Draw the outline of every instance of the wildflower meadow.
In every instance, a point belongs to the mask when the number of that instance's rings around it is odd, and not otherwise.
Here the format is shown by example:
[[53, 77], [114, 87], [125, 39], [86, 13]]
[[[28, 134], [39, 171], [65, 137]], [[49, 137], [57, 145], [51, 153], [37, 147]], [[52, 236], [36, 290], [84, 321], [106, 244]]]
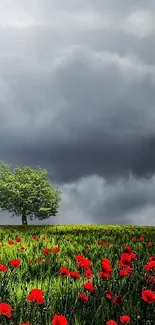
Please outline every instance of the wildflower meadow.
[[124, 324], [137, 325], [155, 325], [155, 227], [134, 226], [80, 225], [65, 226], [0, 226], [0, 325], [120, 325]]

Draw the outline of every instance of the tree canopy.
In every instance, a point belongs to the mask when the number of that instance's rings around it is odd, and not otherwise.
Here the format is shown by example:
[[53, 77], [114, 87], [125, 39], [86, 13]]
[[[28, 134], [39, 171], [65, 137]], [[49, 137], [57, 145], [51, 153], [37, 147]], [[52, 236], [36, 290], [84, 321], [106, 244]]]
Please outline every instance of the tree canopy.
[[27, 219], [29, 216], [31, 220], [36, 219], [41, 220], [49, 218], [51, 216], [56, 216], [61, 198], [60, 194], [61, 192], [58, 188], [54, 189], [50, 181], [47, 177], [48, 172], [46, 169], [42, 169], [36, 170], [26, 166], [22, 168], [18, 166], [11, 172], [10, 168], [12, 165], [5, 164], [4, 162], [0, 161], [0, 205], [1, 211], [7, 211], [12, 213], [12, 218], [16, 215], [21, 217], [23, 225], [27, 224]]

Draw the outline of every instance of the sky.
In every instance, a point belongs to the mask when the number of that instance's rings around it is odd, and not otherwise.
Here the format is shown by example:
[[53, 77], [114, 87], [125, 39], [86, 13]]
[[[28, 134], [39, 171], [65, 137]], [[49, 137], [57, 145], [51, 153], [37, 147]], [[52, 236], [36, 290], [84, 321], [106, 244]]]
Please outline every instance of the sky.
[[[49, 172], [52, 185], [61, 189], [62, 195], [58, 216], [41, 221], [28, 221], [29, 224], [111, 224], [134, 225], [155, 225], [155, 23], [155, 0], [148, 0], [100, 0], [96, 1], [90, 0], [0, 0], [0, 159], [14, 168], [18, 165], [23, 166], [46, 168]], [[19, 217], [10, 218], [10, 213], [2, 211], [0, 215], [0, 224], [5, 225], [22, 224]]]

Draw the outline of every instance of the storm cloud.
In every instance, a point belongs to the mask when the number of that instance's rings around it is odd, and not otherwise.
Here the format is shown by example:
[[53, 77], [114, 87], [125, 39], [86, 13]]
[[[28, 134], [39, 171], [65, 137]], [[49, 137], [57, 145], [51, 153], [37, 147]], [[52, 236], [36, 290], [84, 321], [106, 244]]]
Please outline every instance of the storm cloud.
[[[52, 184], [60, 187], [63, 196], [58, 217], [48, 219], [43, 223], [130, 224], [154, 224], [155, 201], [154, 197], [155, 179], [155, 58], [155, 29], [154, 25], [155, 7], [154, 1], [119, 1], [116, 7], [116, 1], [74, 1], [69, 0], [43, 1], [35, 0], [22, 3], [16, 0], [13, 5], [11, 1], [4, 0], [0, 4], [0, 148], [1, 160], [8, 164], [24, 166], [28, 165], [36, 169], [38, 165], [49, 170]], [[1, 212], [1, 224], [16, 224], [21, 222], [19, 218], [10, 219], [7, 212]]]

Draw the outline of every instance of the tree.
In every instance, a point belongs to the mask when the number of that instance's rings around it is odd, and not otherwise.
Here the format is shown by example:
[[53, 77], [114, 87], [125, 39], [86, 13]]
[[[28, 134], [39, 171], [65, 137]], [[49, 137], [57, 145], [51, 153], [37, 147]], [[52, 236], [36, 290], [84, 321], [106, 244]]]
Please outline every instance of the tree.
[[44, 169], [35, 170], [25, 165], [23, 169], [18, 166], [11, 173], [10, 168], [13, 165], [8, 165], [1, 161], [0, 162], [1, 167], [0, 170], [0, 205], [1, 211], [7, 211], [13, 213], [12, 218], [14, 215], [21, 216], [22, 222], [23, 225], [27, 225], [27, 217], [30, 217], [31, 220], [35, 219], [42, 220], [50, 217], [51, 216], [56, 216], [61, 198], [59, 189], [54, 189], [51, 184], [47, 177], [48, 171]]

